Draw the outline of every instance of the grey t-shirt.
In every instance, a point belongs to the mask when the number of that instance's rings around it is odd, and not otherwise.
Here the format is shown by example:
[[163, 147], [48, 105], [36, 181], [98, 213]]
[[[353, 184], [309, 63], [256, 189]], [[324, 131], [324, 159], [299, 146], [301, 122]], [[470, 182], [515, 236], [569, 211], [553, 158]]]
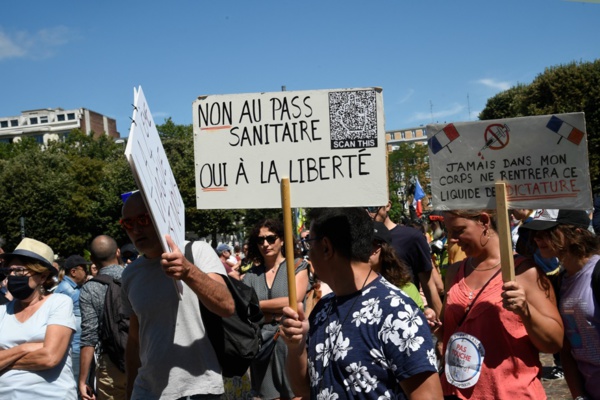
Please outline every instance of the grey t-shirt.
[[[135, 313], [139, 323], [139, 351], [141, 364], [135, 381], [132, 399], [176, 399], [197, 394], [221, 394], [224, 390], [220, 367], [215, 353], [205, 332], [200, 313], [198, 297], [185, 283], [171, 279], [162, 270], [160, 257], [153, 259], [140, 257], [123, 271], [122, 278], [123, 308], [128, 315]], [[195, 242], [192, 247], [194, 258], [194, 264], [206, 273], [226, 274], [221, 262], [209, 244], [202, 242]], [[181, 291], [181, 300], [176, 289], [177, 284]]]

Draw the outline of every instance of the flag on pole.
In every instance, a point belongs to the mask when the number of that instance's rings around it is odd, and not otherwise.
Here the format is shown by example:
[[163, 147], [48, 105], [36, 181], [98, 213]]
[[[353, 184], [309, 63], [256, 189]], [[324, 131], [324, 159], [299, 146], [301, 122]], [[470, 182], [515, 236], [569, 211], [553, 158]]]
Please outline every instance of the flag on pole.
[[421, 199], [425, 197], [425, 193], [422, 188], [419, 181], [418, 177], [416, 177], [415, 180], [415, 190], [413, 200], [413, 206], [415, 209], [418, 218], [422, 217], [423, 211], [422, 207], [422, 203]]
[[547, 124], [547, 128], [558, 134], [561, 137], [558, 142], [559, 144], [563, 137], [564, 138], [573, 143], [579, 145], [585, 134], [580, 130], [565, 122], [556, 116], [552, 116]]
[[296, 235], [299, 237], [301, 232], [306, 229], [305, 228], [306, 216], [303, 208], [297, 208], [295, 212], [296, 231]]
[[450, 123], [451, 124], [446, 125], [443, 129], [439, 131], [428, 140], [428, 144], [434, 154], [436, 154], [444, 148], [448, 146], [452, 141], [456, 139], [460, 136], [454, 124]]

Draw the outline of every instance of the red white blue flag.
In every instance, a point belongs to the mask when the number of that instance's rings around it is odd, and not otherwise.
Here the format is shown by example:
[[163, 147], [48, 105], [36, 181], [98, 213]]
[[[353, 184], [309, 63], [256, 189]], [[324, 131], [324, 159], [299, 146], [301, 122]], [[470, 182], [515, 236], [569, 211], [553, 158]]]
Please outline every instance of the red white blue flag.
[[564, 138], [573, 143], [579, 145], [584, 136], [583, 132], [566, 122], [555, 116], [552, 116], [546, 126], [549, 129], [561, 136], [558, 143]]
[[457, 139], [460, 135], [453, 123], [447, 125], [428, 140], [428, 144], [434, 154], [436, 154], [444, 148], [448, 146], [453, 140]]

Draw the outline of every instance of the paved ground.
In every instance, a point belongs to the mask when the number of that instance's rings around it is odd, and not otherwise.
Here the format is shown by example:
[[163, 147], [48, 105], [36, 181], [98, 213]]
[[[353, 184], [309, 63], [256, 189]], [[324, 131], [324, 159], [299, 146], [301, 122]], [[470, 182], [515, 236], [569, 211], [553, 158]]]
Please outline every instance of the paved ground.
[[[548, 399], [553, 400], [571, 400], [572, 398], [568, 389], [565, 379], [558, 379], [560, 380], [541, 381], [545, 389]], [[553, 366], [553, 359], [552, 355], [548, 354], [541, 354], [540, 358], [542, 362], [543, 368], [542, 375]]]

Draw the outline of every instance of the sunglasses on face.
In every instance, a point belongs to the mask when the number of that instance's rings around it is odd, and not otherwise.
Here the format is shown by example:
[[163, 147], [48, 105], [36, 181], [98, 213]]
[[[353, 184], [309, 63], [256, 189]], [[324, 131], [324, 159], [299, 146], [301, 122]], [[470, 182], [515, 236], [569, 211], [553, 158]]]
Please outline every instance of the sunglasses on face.
[[382, 206], [378, 206], [374, 207], [365, 207], [365, 210], [369, 213], [374, 214], [378, 212], [381, 207]]
[[0, 274], [7, 276], [11, 275], [19, 277], [26, 276], [27, 276], [30, 271], [30, 270], [24, 267], [16, 267], [14, 268], [8, 267], [4, 268], [0, 268]]
[[266, 236], [259, 236], [257, 237], [258, 241], [259, 244], [263, 244], [265, 240], [266, 240], [268, 244], [274, 244], [278, 237], [277, 235], [270, 235]]
[[135, 217], [129, 218], [124, 218], [120, 219], [120, 224], [124, 229], [128, 230], [132, 230], [134, 227], [136, 223], [140, 226], [147, 226], [151, 224], [151, 218], [149, 214], [148, 213], [144, 213]]

